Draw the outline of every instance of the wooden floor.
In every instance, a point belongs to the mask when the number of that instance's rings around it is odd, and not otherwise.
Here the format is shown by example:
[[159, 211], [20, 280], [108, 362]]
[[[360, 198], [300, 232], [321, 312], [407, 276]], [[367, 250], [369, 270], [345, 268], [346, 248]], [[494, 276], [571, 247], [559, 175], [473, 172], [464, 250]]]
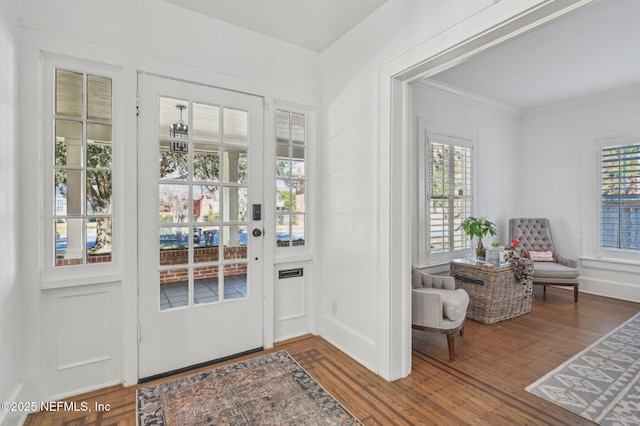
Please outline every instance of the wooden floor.
[[[407, 378], [391, 382], [383, 380], [319, 337], [300, 338], [277, 345], [274, 350], [286, 350], [320, 383], [348, 409], [366, 425], [579, 425], [592, 423], [526, 392], [524, 388], [640, 311], [640, 304], [581, 294], [577, 305], [572, 302], [572, 291], [549, 287], [545, 301], [540, 287], [535, 287], [532, 312], [516, 318], [492, 325], [484, 325], [467, 319], [464, 338], [456, 337], [456, 360], [449, 362], [445, 335], [413, 331], [412, 373]], [[67, 426], [98, 425], [136, 425], [136, 387], [125, 388], [118, 386], [76, 397], [74, 401], [85, 402], [92, 408], [95, 403], [110, 404], [110, 411], [85, 413], [62, 412], [33, 414], [28, 417], [26, 425], [63, 425]]]

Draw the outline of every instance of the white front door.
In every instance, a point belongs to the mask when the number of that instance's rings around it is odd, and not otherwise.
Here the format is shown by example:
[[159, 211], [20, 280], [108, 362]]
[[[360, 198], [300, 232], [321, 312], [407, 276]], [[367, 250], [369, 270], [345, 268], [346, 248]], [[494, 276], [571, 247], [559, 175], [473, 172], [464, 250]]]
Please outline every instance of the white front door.
[[262, 219], [258, 210], [263, 203], [263, 111], [261, 98], [210, 87], [141, 74], [139, 80], [138, 158], [139, 300], [139, 378], [145, 378], [263, 347], [263, 316]]

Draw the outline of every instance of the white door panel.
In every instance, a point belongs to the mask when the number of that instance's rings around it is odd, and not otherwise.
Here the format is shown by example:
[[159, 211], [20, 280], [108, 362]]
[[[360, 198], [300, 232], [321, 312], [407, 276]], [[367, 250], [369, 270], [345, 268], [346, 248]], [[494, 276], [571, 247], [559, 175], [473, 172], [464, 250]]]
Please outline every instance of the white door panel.
[[139, 377], [147, 377], [259, 348], [263, 343], [263, 239], [252, 235], [252, 229], [263, 229], [262, 220], [253, 220], [252, 205], [263, 205], [263, 114], [261, 98], [205, 86], [140, 74], [139, 80], [140, 110], [138, 125], [139, 149], [138, 156], [139, 302], [140, 343], [139, 350]]

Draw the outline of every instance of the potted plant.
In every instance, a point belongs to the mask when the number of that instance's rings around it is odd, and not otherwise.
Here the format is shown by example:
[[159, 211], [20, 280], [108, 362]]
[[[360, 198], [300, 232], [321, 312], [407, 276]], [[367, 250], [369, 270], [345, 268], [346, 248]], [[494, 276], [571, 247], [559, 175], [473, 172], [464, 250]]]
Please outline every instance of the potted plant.
[[478, 258], [485, 257], [485, 249], [483, 245], [482, 239], [488, 235], [494, 236], [497, 234], [496, 225], [492, 222], [483, 217], [478, 218], [470, 216], [461, 223], [456, 230], [462, 229], [470, 239], [477, 238], [478, 240], [478, 244], [476, 250], [476, 255]]

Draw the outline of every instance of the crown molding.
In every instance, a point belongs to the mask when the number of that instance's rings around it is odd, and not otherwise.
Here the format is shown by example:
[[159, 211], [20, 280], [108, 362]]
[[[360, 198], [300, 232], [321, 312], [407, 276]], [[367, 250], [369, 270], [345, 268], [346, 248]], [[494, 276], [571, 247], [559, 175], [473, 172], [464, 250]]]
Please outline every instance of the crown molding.
[[610, 102], [627, 98], [633, 98], [640, 97], [640, 83], [634, 84], [602, 92], [552, 104], [527, 110], [522, 115], [522, 120], [553, 114], [560, 112], [565, 112], [569, 109], [577, 109], [584, 108], [607, 102]]
[[494, 110], [519, 117], [523, 114], [523, 110], [481, 95], [439, 82], [429, 79], [423, 79], [413, 83], [413, 85], [428, 90], [432, 90], [462, 98], [487, 106]]

